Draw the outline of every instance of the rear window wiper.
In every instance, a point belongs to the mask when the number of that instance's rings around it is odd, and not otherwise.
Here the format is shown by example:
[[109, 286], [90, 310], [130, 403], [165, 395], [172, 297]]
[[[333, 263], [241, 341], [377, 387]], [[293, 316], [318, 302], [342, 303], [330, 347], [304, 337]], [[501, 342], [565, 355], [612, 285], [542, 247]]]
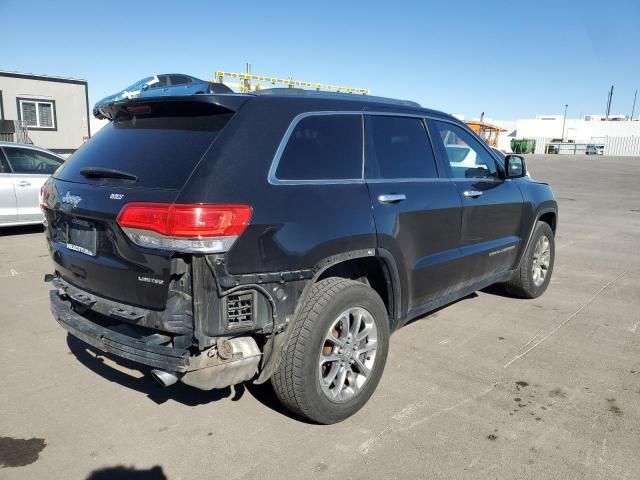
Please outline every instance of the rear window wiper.
[[137, 181], [137, 176], [130, 173], [118, 170], [99, 167], [85, 167], [80, 170], [80, 174], [88, 178], [108, 178], [128, 180], [133, 181]]

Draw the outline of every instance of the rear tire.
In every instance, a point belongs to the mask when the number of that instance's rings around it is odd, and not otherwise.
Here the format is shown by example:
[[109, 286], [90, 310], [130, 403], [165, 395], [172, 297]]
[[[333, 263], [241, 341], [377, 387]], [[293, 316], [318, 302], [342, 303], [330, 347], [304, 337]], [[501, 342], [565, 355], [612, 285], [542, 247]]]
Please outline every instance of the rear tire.
[[358, 411], [368, 400], [375, 390], [383, 372], [387, 357], [389, 338], [389, 324], [385, 306], [378, 294], [365, 284], [347, 279], [332, 277], [316, 282], [302, 309], [278, 368], [271, 379], [276, 395], [288, 409], [317, 423], [330, 424], [344, 420]]
[[549, 224], [538, 220], [533, 234], [518, 268], [509, 281], [504, 284], [506, 290], [510, 295], [521, 298], [531, 299], [539, 297], [546, 291], [552, 275], [555, 257], [555, 249], [554, 234]]

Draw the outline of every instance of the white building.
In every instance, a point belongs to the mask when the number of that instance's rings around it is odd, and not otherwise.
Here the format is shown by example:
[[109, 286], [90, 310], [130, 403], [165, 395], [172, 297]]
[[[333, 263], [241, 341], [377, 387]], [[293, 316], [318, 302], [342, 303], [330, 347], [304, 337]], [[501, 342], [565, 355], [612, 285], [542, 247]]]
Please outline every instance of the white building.
[[0, 137], [4, 140], [32, 143], [60, 154], [71, 154], [91, 136], [89, 120], [88, 87], [86, 80], [12, 72], [0, 71]]
[[564, 119], [562, 115], [540, 115], [534, 119], [521, 119], [513, 121], [494, 120], [485, 118], [487, 122], [497, 125], [508, 130], [500, 135], [498, 147], [502, 150], [511, 151], [511, 139], [536, 139], [536, 153], [544, 153], [546, 144], [552, 141], [562, 140], [578, 144], [600, 144], [605, 146], [604, 153], [615, 155], [640, 155], [640, 121], [622, 120], [628, 117], [620, 115], [611, 115], [609, 121], [602, 121], [599, 115], [586, 115], [581, 119]]

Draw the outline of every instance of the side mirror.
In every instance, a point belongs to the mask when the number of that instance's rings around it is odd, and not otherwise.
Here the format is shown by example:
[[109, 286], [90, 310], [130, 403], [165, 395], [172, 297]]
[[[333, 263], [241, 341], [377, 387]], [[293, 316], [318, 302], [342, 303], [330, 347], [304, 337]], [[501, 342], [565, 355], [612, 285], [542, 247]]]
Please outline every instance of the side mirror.
[[144, 84], [141, 88], [142, 91], [146, 91], [149, 90], [149, 84]]
[[517, 155], [506, 155], [505, 160], [506, 178], [520, 178], [526, 176], [526, 165], [524, 157]]

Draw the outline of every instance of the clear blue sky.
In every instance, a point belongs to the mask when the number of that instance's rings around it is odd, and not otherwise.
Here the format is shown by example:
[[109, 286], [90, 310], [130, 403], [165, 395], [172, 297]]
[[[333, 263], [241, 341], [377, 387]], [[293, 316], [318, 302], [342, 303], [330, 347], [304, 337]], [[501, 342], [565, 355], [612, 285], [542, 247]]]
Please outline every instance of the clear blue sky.
[[538, 113], [562, 113], [565, 102], [569, 104], [568, 116], [604, 112], [608, 87], [615, 85], [613, 113], [629, 114], [635, 88], [640, 88], [640, 4], [639, 0], [579, 1], [405, 1], [364, 2], [300, 1], [224, 1], [66, 1], [0, 0], [0, 69], [6, 70], [85, 78], [89, 81], [91, 103], [151, 73], [182, 72], [209, 79], [216, 69], [241, 71], [246, 61], [252, 63], [254, 72], [328, 83], [370, 88], [374, 94], [417, 100], [425, 106], [473, 117], [485, 110], [487, 117], [505, 119], [531, 117]]

